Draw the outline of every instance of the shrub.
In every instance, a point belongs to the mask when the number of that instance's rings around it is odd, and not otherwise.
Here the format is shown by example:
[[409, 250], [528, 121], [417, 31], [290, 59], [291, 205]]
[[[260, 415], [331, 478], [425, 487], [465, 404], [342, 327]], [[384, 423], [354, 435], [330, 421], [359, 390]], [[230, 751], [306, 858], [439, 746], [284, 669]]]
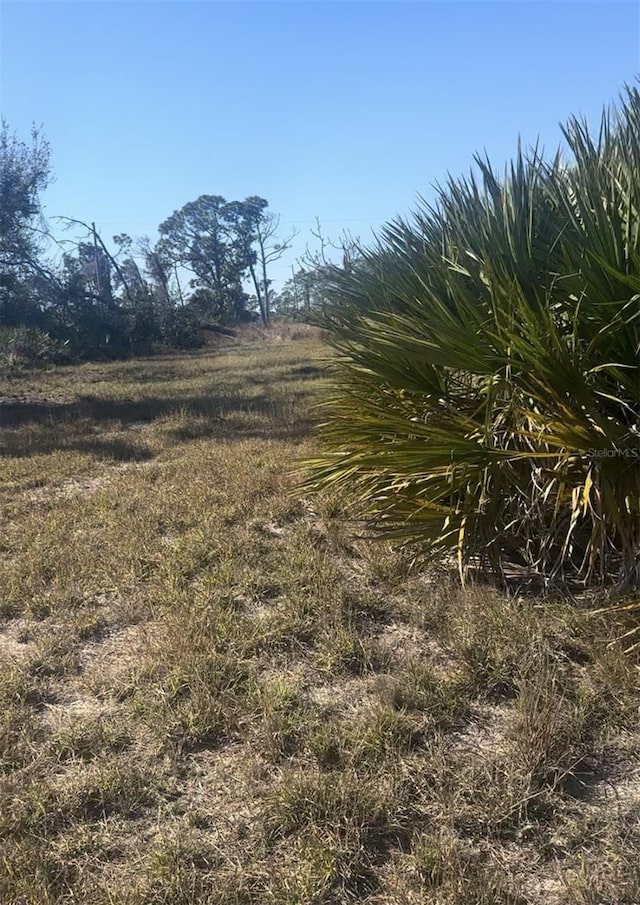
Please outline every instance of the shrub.
[[478, 560], [503, 575], [506, 562], [518, 561], [547, 579], [577, 579], [588, 584], [618, 575], [625, 586], [640, 581], [640, 417], [638, 356], [640, 337], [640, 92], [628, 88], [618, 113], [605, 113], [596, 139], [584, 124], [573, 117], [563, 131], [573, 159], [547, 161], [536, 151], [525, 154], [520, 149], [501, 180], [486, 159], [476, 158], [478, 171], [465, 179], [448, 181], [432, 206], [424, 205], [410, 221], [399, 220], [385, 228], [377, 242], [350, 271], [336, 273], [327, 322], [342, 362], [328, 419], [321, 429], [326, 447], [313, 464], [313, 486], [333, 485], [347, 491], [373, 526], [386, 535], [418, 543], [430, 554], [455, 553], [462, 568]]
[[176, 308], [170, 310], [166, 316], [163, 328], [163, 340], [166, 345], [180, 349], [191, 349], [201, 347], [204, 343], [198, 319], [192, 311], [187, 308]]
[[41, 330], [24, 327], [0, 327], [0, 371], [7, 371], [36, 367], [51, 363], [68, 363], [72, 357], [66, 343], [58, 342]]

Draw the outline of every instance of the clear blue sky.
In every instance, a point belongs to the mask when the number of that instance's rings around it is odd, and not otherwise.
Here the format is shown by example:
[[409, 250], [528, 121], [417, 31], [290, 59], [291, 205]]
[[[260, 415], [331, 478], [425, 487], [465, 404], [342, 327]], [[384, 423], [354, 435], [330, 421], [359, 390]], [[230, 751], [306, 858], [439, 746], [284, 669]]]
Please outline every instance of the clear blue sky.
[[294, 225], [300, 232], [294, 249], [273, 276], [282, 278], [310, 239], [309, 228], [317, 216], [330, 236], [347, 229], [366, 240], [380, 224], [415, 207], [417, 194], [430, 195], [432, 183], [468, 170], [474, 151], [485, 149], [499, 165], [511, 156], [519, 134], [527, 145], [539, 139], [551, 150], [560, 142], [559, 123], [575, 112], [596, 121], [603, 106], [615, 100], [624, 82], [634, 82], [640, 67], [640, 4], [613, 0], [469, 2], [215, 2], [121, 2], [0, 0], [0, 108], [11, 128], [26, 138], [32, 121], [42, 125], [51, 145], [55, 182], [45, 194], [46, 212], [95, 221], [105, 238], [122, 231], [155, 238], [157, 225], [175, 210], [201, 194], [220, 194], [231, 200], [256, 194], [267, 198], [286, 229]]

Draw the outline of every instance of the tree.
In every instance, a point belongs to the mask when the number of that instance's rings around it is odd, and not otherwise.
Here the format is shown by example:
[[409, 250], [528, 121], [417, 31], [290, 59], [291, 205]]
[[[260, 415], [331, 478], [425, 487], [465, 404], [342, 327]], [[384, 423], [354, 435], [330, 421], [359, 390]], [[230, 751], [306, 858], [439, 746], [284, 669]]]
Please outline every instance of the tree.
[[280, 225], [280, 217], [266, 210], [269, 201], [257, 196], [251, 196], [240, 202], [232, 202], [227, 205], [225, 212], [226, 219], [236, 233], [233, 239], [240, 247], [240, 258], [244, 260], [249, 272], [258, 303], [261, 318], [265, 327], [269, 323], [272, 305], [271, 292], [271, 281], [268, 277], [268, 268], [274, 262], [280, 259], [291, 243], [296, 234], [294, 229], [282, 242], [274, 241]]
[[[137, 243], [137, 250], [142, 259], [145, 276], [150, 280], [153, 292], [157, 299], [168, 308], [172, 306], [172, 295], [170, 287], [171, 275], [171, 263], [165, 259], [157, 245], [152, 247], [148, 237], [141, 237]], [[181, 297], [180, 287], [178, 283], [178, 296]]]
[[118, 247], [118, 251], [112, 258], [117, 265], [113, 278], [114, 289], [122, 294], [117, 300], [124, 311], [127, 319], [128, 338], [131, 351], [135, 353], [150, 353], [154, 345], [163, 341], [167, 316], [167, 306], [164, 298], [155, 294], [153, 285], [144, 275], [134, 254], [134, 243], [131, 237], [124, 233], [113, 237], [113, 241]]
[[[114, 237], [116, 252], [104, 242], [94, 225], [69, 217], [57, 218], [69, 228], [81, 231], [72, 238], [53, 239], [43, 218], [40, 197], [50, 180], [49, 146], [34, 127], [30, 143], [19, 140], [3, 120], [0, 127], [0, 326], [10, 328], [3, 331], [2, 342], [10, 345], [17, 336], [22, 348], [26, 336], [36, 355], [21, 358], [42, 361], [41, 350], [64, 349], [66, 361], [70, 353], [87, 359], [98, 356], [119, 357], [151, 349], [158, 343], [191, 347], [201, 342], [196, 315], [185, 306], [176, 309], [174, 289], [183, 303], [178, 277], [176, 249], [165, 236], [153, 249], [147, 239], [136, 246], [126, 233]], [[221, 263], [208, 243], [190, 241], [179, 264], [192, 267], [195, 279], [208, 276], [205, 263], [215, 267]], [[221, 268], [217, 288], [228, 286], [230, 303], [236, 308], [246, 302], [237, 268], [230, 268], [230, 276]], [[44, 257], [45, 248], [54, 242], [62, 253], [56, 260]]]
[[170, 271], [186, 270], [193, 275], [190, 284], [195, 293], [193, 297], [203, 315], [240, 321], [247, 316], [247, 296], [242, 287], [245, 280], [250, 279], [263, 323], [268, 325], [271, 308], [271, 281], [268, 275], [269, 267], [290, 247], [295, 231], [282, 242], [275, 241], [280, 222], [279, 217], [266, 210], [269, 202], [255, 195], [241, 201], [228, 202], [221, 196], [204, 195], [187, 204], [159, 226], [161, 238], [155, 249], [164, 269]]
[[283, 291], [285, 305], [293, 298], [297, 313], [307, 319], [315, 320], [324, 318], [324, 313], [331, 304], [336, 294], [341, 298], [343, 291], [343, 275], [356, 269], [361, 270], [367, 267], [367, 258], [363, 251], [359, 238], [353, 236], [348, 232], [343, 232], [337, 240], [330, 239], [324, 235], [320, 223], [316, 219], [316, 227], [310, 231], [317, 241], [317, 246], [313, 251], [308, 248], [298, 261], [298, 269], [285, 284]]
[[120, 263], [117, 258], [131, 246], [132, 242], [126, 234], [113, 238], [120, 249], [114, 256], [92, 223], [65, 217], [59, 219], [64, 221], [67, 227], [81, 227], [85, 234], [81, 239], [63, 240], [61, 244], [70, 249], [63, 257], [64, 267], [59, 295], [63, 312], [59, 311], [58, 321], [65, 324], [75, 351], [84, 357], [91, 357], [97, 353], [111, 357], [129, 354], [132, 350], [132, 335], [139, 307], [146, 308], [147, 294], [137, 265], [130, 256]]
[[229, 229], [225, 219], [226, 201], [222, 196], [203, 195], [194, 201], [187, 203], [159, 226], [161, 238], [156, 249], [167, 265], [184, 269], [194, 274], [191, 283], [192, 288], [207, 290], [211, 305], [211, 314], [216, 317], [233, 316], [237, 307], [238, 293], [246, 267], [246, 262], [242, 256], [239, 244], [229, 240]]
[[0, 128], [0, 267], [3, 273], [12, 268], [28, 267], [34, 262], [38, 252], [43, 229], [40, 195], [50, 182], [49, 147], [36, 128], [32, 129], [30, 146], [9, 131], [8, 124], [3, 119]]
[[41, 241], [44, 231], [40, 195], [50, 182], [49, 147], [37, 128], [32, 128], [30, 144], [25, 143], [9, 130], [8, 124], [3, 119], [0, 127], [0, 324], [7, 325], [29, 324], [36, 325], [41, 317], [33, 285], [33, 277], [38, 274], [42, 280], [48, 274], [39, 262]]
[[325, 300], [326, 282], [330, 274], [324, 267], [300, 267], [284, 284], [281, 291], [272, 301], [279, 314], [304, 319], [312, 317], [323, 308]]

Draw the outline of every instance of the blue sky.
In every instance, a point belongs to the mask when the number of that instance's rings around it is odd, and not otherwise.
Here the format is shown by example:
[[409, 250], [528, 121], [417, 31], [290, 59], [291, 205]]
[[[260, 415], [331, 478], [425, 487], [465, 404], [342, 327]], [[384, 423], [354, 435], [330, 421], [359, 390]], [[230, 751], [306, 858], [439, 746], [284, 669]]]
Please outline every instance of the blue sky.
[[636, 2], [573, 0], [505, 0], [501, 2], [338, 2], [223, 2], [92, 0], [33, 2], [29, 0], [0, 0], [0, 108], [10, 127], [26, 139], [32, 121], [41, 125], [51, 145], [55, 182], [45, 194], [46, 213], [95, 221], [105, 238], [120, 232], [155, 237], [157, 225], [175, 210], [201, 194], [219, 194], [230, 200], [257, 194], [267, 198], [286, 229], [300, 230], [294, 248], [272, 274], [281, 280], [312, 237], [308, 230], [317, 216], [330, 237], [346, 229], [366, 240], [384, 222], [415, 207], [418, 193], [430, 197], [433, 183], [468, 170], [474, 151], [485, 149], [498, 165], [512, 156], [519, 134], [526, 145], [539, 139], [551, 150], [561, 140], [558, 123], [577, 112], [596, 122], [603, 105], [615, 100], [624, 82], [633, 82], [640, 70], [640, 5]]

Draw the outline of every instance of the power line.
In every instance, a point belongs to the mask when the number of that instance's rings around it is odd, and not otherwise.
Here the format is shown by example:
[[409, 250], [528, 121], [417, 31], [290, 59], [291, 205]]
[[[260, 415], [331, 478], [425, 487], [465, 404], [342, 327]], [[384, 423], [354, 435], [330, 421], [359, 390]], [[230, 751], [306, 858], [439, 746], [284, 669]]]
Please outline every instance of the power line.
[[[385, 222], [392, 219], [393, 215], [386, 215], [381, 217], [373, 218], [325, 219], [320, 218], [320, 224], [327, 224], [331, 223], [335, 224], [346, 223], [368, 223]], [[117, 221], [100, 221], [100, 226], [118, 226], [125, 222], [131, 226], [150, 226], [157, 227], [157, 223], [150, 221], [128, 221], [124, 219]], [[282, 225], [311, 224], [315, 225], [318, 221], [316, 218], [311, 220], [298, 220], [280, 221]]]

